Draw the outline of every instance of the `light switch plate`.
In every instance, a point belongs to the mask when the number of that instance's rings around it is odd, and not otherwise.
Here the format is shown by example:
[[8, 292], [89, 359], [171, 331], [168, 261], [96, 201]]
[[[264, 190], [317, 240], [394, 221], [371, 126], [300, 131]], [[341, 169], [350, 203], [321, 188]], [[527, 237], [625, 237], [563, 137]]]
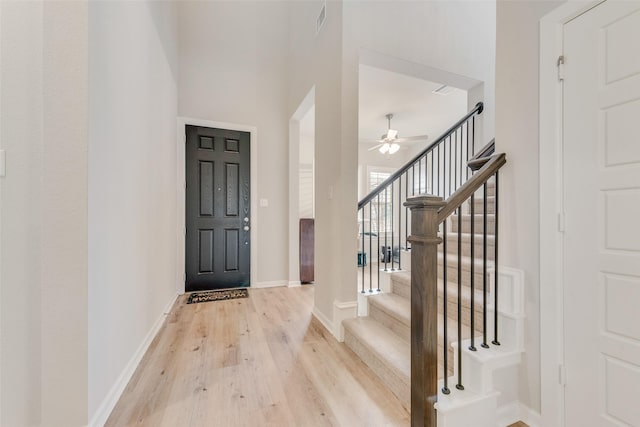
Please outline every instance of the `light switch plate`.
[[0, 151], [0, 177], [5, 177], [6, 175], [6, 153], [4, 149], [3, 149], [1, 150]]
[[269, 203], [268, 204], [268, 199], [260, 199], [259, 203], [260, 205], [260, 207], [268, 207]]

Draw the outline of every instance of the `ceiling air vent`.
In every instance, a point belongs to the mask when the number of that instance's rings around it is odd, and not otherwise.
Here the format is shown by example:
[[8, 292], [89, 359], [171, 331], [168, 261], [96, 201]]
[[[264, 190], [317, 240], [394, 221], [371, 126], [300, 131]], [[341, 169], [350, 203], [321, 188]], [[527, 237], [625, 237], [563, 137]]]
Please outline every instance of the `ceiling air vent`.
[[322, 6], [322, 7], [318, 16], [316, 24], [316, 33], [317, 35], [320, 31], [326, 19], [326, 1]]
[[442, 95], [447, 95], [451, 93], [456, 90], [455, 88], [447, 85], [443, 85], [439, 87], [432, 91], [432, 93]]

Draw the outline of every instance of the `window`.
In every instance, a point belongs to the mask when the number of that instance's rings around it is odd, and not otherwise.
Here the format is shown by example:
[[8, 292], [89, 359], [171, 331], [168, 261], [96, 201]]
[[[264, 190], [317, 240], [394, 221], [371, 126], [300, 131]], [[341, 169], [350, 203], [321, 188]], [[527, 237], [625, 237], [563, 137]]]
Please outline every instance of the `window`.
[[[382, 191], [379, 196], [373, 199], [371, 203], [371, 213], [370, 224], [372, 233], [387, 232], [391, 232], [393, 227], [392, 218], [392, 208], [391, 189], [389, 188], [385, 197], [385, 191]], [[369, 193], [375, 189], [392, 175], [392, 172], [378, 169], [368, 170]], [[369, 212], [365, 212], [365, 216], [369, 216]]]

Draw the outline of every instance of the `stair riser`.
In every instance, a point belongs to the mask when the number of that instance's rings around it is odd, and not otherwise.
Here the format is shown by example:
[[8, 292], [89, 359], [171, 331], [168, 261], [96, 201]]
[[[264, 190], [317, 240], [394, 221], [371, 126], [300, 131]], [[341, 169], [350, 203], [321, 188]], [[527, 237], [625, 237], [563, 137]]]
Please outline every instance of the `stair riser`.
[[[476, 332], [476, 336], [480, 333], [482, 333], [482, 319], [483, 307], [476, 302], [474, 305], [474, 312], [475, 314], [474, 325]], [[463, 300], [462, 309], [462, 325], [466, 330], [470, 330], [471, 315], [470, 310], [470, 302]], [[448, 298], [447, 311], [447, 318], [457, 320], [457, 298]], [[443, 299], [441, 294], [438, 295], [438, 309], [439, 313], [443, 314]]]
[[[465, 328], [469, 328], [471, 315], [470, 310], [471, 303], [469, 297], [465, 295], [462, 298], [462, 322]], [[483, 307], [477, 299], [474, 303], [475, 321], [475, 327], [477, 332], [482, 332], [482, 315]], [[457, 296], [451, 294], [448, 299], [448, 317], [454, 320], [457, 315]], [[407, 285], [398, 283], [394, 283], [394, 293], [409, 299], [410, 287]], [[438, 291], [438, 309], [439, 313], [443, 314], [443, 295], [441, 290]], [[449, 286], [457, 286], [454, 284], [449, 284]]]
[[406, 378], [390, 369], [373, 355], [366, 347], [361, 344], [357, 338], [353, 336], [349, 330], [345, 328], [345, 344], [360, 357], [360, 358], [380, 379], [393, 393], [407, 409], [410, 407], [410, 378]]
[[[484, 228], [483, 221], [483, 216], [477, 214], [475, 217], [474, 233], [478, 234], [483, 233]], [[471, 233], [471, 217], [469, 216], [463, 215], [461, 223], [463, 233]], [[487, 232], [493, 235], [495, 232], [495, 217], [491, 216], [487, 216]], [[458, 218], [455, 216], [453, 216], [448, 219], [449, 224], [451, 222], [451, 229], [454, 233], [459, 231], [458, 222]]]
[[[454, 263], [448, 264], [447, 271], [447, 278], [448, 286], [457, 286], [458, 278], [457, 269], [457, 265]], [[483, 283], [483, 277], [482, 270], [476, 267], [476, 271], [474, 274], [474, 289], [478, 290], [482, 289]], [[463, 269], [462, 272], [462, 286], [469, 287], [471, 286], [471, 277], [470, 272]], [[443, 279], [444, 277], [443, 271], [442, 264], [439, 263], [438, 268], [438, 278]], [[487, 287], [489, 284], [487, 280]]]
[[[457, 256], [458, 250], [458, 246], [457, 233], [451, 236], [447, 235], [447, 253], [452, 254]], [[483, 252], [483, 242], [482, 235], [478, 235], [474, 240], [474, 255], [475, 259], [481, 259]], [[462, 256], [471, 257], [471, 246], [469, 241], [462, 240], [461, 249]], [[487, 244], [487, 256], [489, 260], [493, 260], [495, 252], [494, 244], [489, 244], [489, 238]], [[444, 249], [444, 245], [440, 243], [439, 248], [440, 254]]]
[[[474, 210], [475, 214], [482, 214], [484, 211], [484, 199], [480, 198], [476, 198], [474, 201], [474, 206], [475, 206]], [[495, 214], [495, 197], [489, 197], [487, 200], [487, 213], [491, 214]], [[470, 206], [471, 204], [469, 200], [466, 210], [466, 213], [470, 213]]]
[[405, 298], [410, 299], [411, 289], [410, 284], [406, 284], [408, 283], [393, 281], [392, 279], [392, 292], [396, 294]]
[[405, 324], [401, 320], [397, 319], [387, 312], [381, 307], [375, 304], [370, 303], [369, 310], [369, 316], [388, 328], [403, 339], [409, 342], [411, 335], [410, 326]]

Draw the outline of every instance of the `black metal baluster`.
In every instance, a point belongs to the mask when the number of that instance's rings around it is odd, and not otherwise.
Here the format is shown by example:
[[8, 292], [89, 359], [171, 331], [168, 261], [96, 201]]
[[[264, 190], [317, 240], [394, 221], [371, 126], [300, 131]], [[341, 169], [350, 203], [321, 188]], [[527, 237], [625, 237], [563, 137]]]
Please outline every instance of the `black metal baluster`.
[[464, 147], [463, 138], [464, 135], [463, 130], [463, 124], [460, 129], [460, 153], [459, 160], [460, 164], [459, 175], [459, 185], [461, 186], [463, 183], [463, 177], [464, 173], [463, 164], [463, 145]]
[[437, 194], [437, 192], [434, 192], [434, 152], [432, 149], [431, 154], [431, 194]]
[[487, 185], [486, 181], [483, 185], [483, 256], [483, 341], [481, 345], [484, 348], [489, 348], [487, 341], [487, 266]]
[[440, 169], [441, 159], [440, 148], [441, 144], [438, 144], [437, 149], [438, 154], [437, 171], [437, 176], [436, 174], [437, 180], [437, 187], [435, 195], [440, 195], [440, 175], [441, 167]]
[[[469, 124], [468, 120], [464, 123], [466, 123], [466, 160], [465, 164], [467, 164], [471, 156], [469, 152], [470, 147], [469, 140]], [[468, 181], [469, 177], [470, 169], [468, 166], [465, 168], [466, 172], [466, 178]]]
[[[381, 246], [380, 245], [380, 193], [378, 193], [376, 197], [377, 197], [377, 219], [376, 217], [377, 223], [377, 249], [379, 250]], [[380, 251], [378, 255], [377, 270], [377, 290], [380, 291]], [[370, 287], [370, 292], [372, 292], [371, 288]]]
[[[372, 227], [373, 223], [372, 222], [372, 207], [373, 201], [369, 202], [369, 221], [370, 225], [369, 242], [369, 262], [370, 290], [372, 287], [372, 283], [373, 279], [372, 268], [373, 261], [372, 242], [373, 238]], [[363, 289], [363, 294], [364, 292], [364, 287]]]
[[476, 351], [475, 342], [475, 293], [474, 282], [475, 246], [475, 197], [473, 193], [471, 196], [470, 221], [471, 226], [470, 231], [470, 256], [471, 260], [470, 269], [470, 291], [471, 289], [470, 302], [471, 307], [470, 316], [471, 344], [468, 350]]
[[385, 266], [384, 271], [388, 271], [387, 265], [388, 261], [388, 248], [387, 237], [388, 231], [387, 233], [388, 228], [387, 219], [388, 195], [387, 191], [389, 187], [385, 187], [385, 202], [384, 207], [385, 211], [384, 218], [384, 231], [385, 235], [384, 242], [385, 242], [384, 249], [383, 254], [384, 252], [384, 262]]
[[[408, 251], [408, 233], [409, 215], [409, 211], [407, 207], [405, 207], [405, 247]], [[408, 198], [408, 191], [409, 185], [408, 170], [405, 174], [405, 202]]]
[[461, 238], [462, 234], [462, 208], [461, 205], [458, 209], [458, 228], [457, 232], [458, 238], [457, 245], [457, 268], [457, 290], [458, 294], [457, 299], [457, 317], [458, 349], [457, 347], [458, 355], [458, 382], [455, 387], [460, 390], [464, 390], [464, 386], [462, 384], [462, 267], [461, 258], [462, 254], [461, 250], [462, 246]]
[[454, 141], [453, 145], [454, 145], [453, 167], [454, 168], [453, 173], [453, 189], [454, 193], [457, 188], [458, 181], [457, 180], [457, 167], [458, 145], [458, 131], [456, 130], [454, 134]]
[[362, 213], [362, 217], [361, 215], [362, 223], [362, 232], [361, 237], [362, 243], [361, 241], [362, 251], [360, 261], [361, 261], [362, 273], [362, 291], [364, 294], [365, 278], [365, 249], [364, 251], [365, 245], [364, 241], [365, 235], [365, 216], [364, 207], [361, 209]]
[[394, 216], [394, 206], [395, 202], [394, 197], [394, 192], [395, 186], [393, 182], [390, 184], [391, 190], [391, 245], [391, 271], [395, 271], [395, 263], [393, 254], [394, 236], [395, 229]]
[[398, 208], [399, 206], [398, 215], [398, 221], [399, 225], [398, 230], [398, 270], [401, 270], [401, 260], [402, 254], [401, 250], [402, 232], [401, 233], [402, 227], [402, 219], [401, 215], [402, 211], [402, 197], [401, 199], [402, 191], [402, 177], [401, 174], [398, 178]]
[[418, 181], [419, 189], [419, 194], [422, 194], [422, 159], [421, 157], [418, 161], [418, 169], [419, 183]]
[[415, 195], [415, 165], [416, 164], [412, 165], [412, 196]]
[[494, 259], [494, 339], [491, 344], [500, 345], [498, 338], [498, 193], [499, 189], [498, 184], [499, 172], [496, 170], [495, 177], [494, 214], [494, 252], [495, 250]]
[[476, 115], [472, 116], [472, 154], [475, 155], [475, 116]]
[[443, 222], [443, 324], [444, 330], [443, 345], [444, 349], [443, 353], [444, 385], [441, 391], [445, 394], [450, 394], [450, 391], [448, 387], [448, 350], [447, 327], [447, 250], [447, 218]]
[[448, 191], [447, 198], [451, 196], [452, 192], [452, 174], [451, 176], [452, 170], [452, 150], [451, 143], [452, 145], [451, 138], [451, 134], [449, 137], [449, 153], [448, 178], [448, 182], [449, 180], [448, 187]]

